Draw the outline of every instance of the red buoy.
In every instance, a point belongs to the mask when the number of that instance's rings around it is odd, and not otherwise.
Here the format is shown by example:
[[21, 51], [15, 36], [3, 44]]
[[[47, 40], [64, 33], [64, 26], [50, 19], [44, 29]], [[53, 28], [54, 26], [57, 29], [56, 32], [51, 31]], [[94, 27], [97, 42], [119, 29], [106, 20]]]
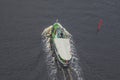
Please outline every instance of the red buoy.
[[103, 23], [103, 20], [101, 18], [98, 24], [97, 31], [98, 32], [99, 32]]

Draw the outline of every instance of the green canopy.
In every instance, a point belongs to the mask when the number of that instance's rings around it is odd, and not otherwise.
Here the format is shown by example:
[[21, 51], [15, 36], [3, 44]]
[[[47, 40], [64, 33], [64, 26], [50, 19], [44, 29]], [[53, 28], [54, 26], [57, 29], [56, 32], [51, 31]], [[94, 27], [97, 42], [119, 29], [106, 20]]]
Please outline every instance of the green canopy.
[[55, 38], [55, 34], [57, 29], [59, 28], [59, 24], [57, 23], [53, 24], [53, 26], [52, 37]]

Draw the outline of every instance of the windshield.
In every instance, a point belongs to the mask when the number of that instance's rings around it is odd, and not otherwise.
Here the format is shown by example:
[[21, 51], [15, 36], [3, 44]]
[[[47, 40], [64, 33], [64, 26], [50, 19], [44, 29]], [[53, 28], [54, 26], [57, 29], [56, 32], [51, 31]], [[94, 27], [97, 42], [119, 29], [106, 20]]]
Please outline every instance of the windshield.
[[56, 34], [57, 38], [65, 38], [64, 31], [63, 32], [62, 28], [58, 28], [56, 31]]

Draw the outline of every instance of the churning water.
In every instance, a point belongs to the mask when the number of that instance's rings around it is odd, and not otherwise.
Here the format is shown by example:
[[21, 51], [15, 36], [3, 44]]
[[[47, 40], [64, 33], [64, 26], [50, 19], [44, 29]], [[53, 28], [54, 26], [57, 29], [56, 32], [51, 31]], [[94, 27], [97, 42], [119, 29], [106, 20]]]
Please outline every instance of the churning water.
[[[59, 70], [58, 67], [57, 67], [53, 57], [52, 56], [52, 52], [50, 48], [50, 43], [48, 38], [45, 37], [44, 36], [42, 41], [44, 45], [45, 57], [48, 70], [48, 74], [50, 79], [53, 80], [60, 80], [62, 79], [58, 79], [57, 76], [58, 75], [62, 77], [64, 77], [60, 75], [62, 74], [57, 74], [58, 70]], [[71, 50], [73, 57], [72, 55], [72, 59], [71, 62], [70, 67], [72, 71], [71, 70], [72, 75], [77, 76], [72, 78], [74, 79], [73, 80], [83, 80], [82, 73], [82, 68], [80, 67], [79, 60], [77, 56], [78, 56], [74, 45], [73, 39], [70, 40], [71, 46]], [[75, 79], [73, 78], [77, 78]]]

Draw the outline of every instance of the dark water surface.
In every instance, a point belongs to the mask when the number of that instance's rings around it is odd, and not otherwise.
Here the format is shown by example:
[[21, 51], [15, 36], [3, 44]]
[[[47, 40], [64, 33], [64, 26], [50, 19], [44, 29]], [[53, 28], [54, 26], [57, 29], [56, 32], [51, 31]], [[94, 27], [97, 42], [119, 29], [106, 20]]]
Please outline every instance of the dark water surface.
[[[81, 66], [83, 71], [84, 77], [85, 80], [120, 80], [120, 1], [118, 0], [0, 0], [0, 80], [49, 80], [44, 56], [44, 52], [41, 43], [42, 42], [41, 38], [41, 34], [44, 28], [45, 28], [54, 23], [57, 18], [58, 18], [61, 24], [73, 35], [73, 40], [74, 38], [76, 48], [79, 55], [80, 61]], [[97, 35], [96, 32], [97, 26], [100, 19], [103, 19], [103, 25], [101, 30]]]

